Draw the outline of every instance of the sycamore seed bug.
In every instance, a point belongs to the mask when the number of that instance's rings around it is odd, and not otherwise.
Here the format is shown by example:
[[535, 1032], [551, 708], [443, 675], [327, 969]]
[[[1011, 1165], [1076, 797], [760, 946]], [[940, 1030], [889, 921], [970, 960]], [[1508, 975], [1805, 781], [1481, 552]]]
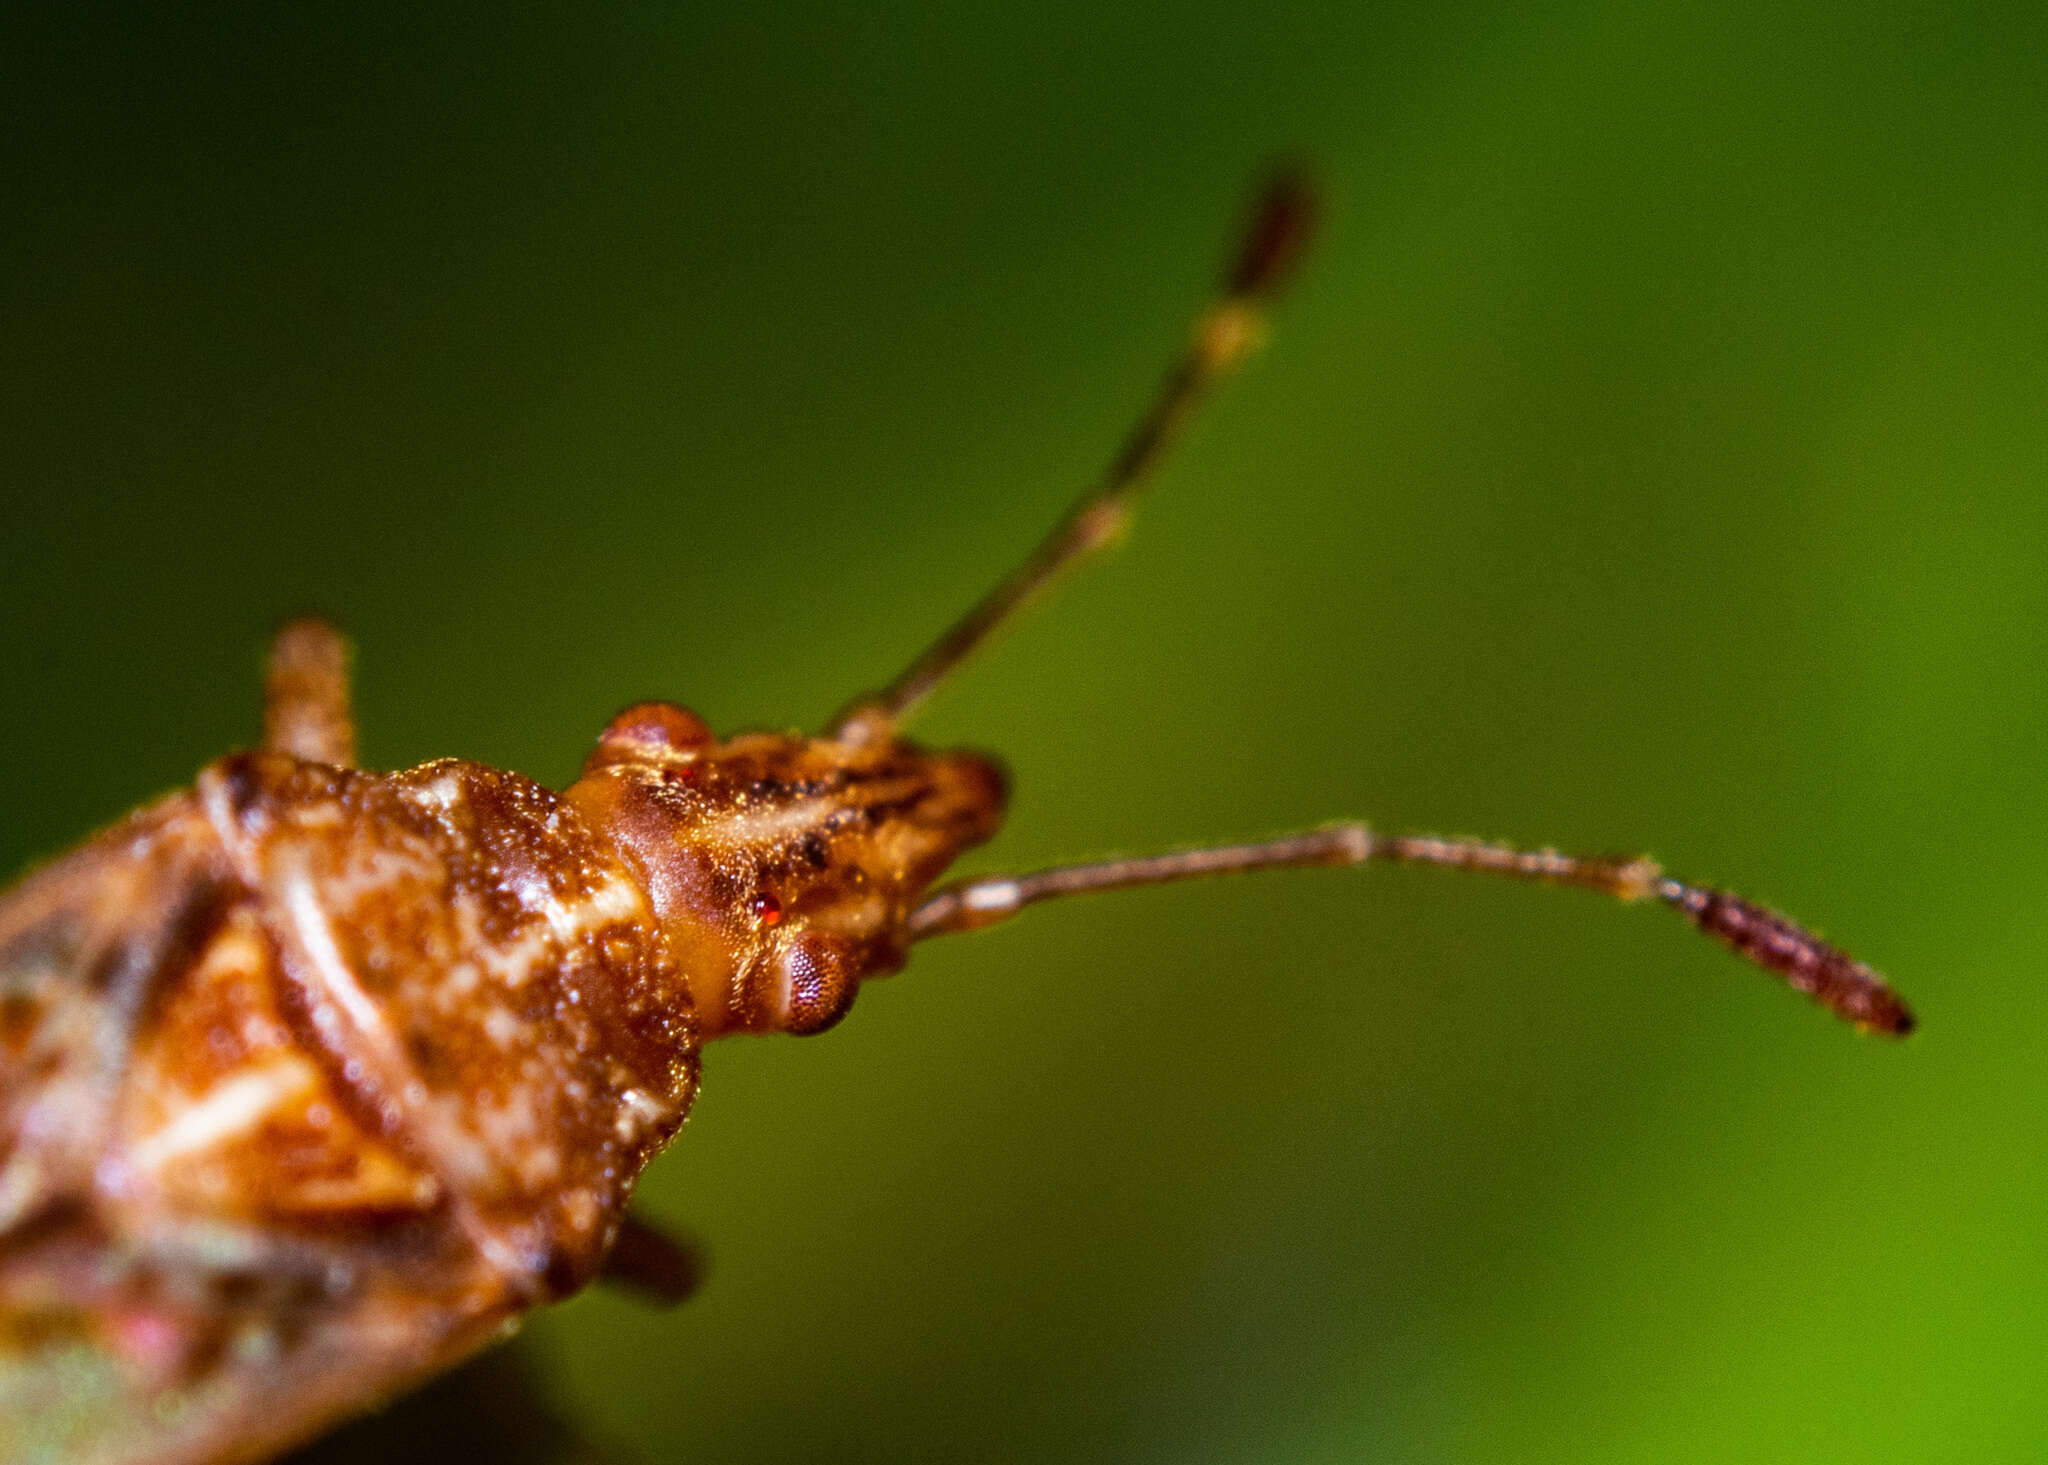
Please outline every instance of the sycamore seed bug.
[[659, 1292], [685, 1287], [674, 1250], [626, 1215], [636, 1177], [679, 1126], [696, 1091], [702, 1043], [732, 1033], [817, 1033], [844, 1018], [863, 980], [900, 969], [916, 942], [990, 925], [1053, 897], [1285, 866], [1423, 863], [1660, 902], [1861, 1028], [1908, 1032], [1910, 1013], [1876, 974], [1784, 918], [1732, 895], [1672, 878], [1648, 859], [1588, 857], [1336, 825], [1268, 840], [939, 884], [955, 857], [998, 831], [1007, 794], [1002, 773], [979, 753], [927, 751], [901, 735], [926, 696], [1023, 603], [1113, 535], [1198, 401], [1249, 352], [1310, 228], [1309, 196], [1283, 180], [1262, 197], [1221, 289], [1111, 468], [1025, 561], [890, 683], [852, 702], [820, 737], [752, 733], [725, 740], [680, 706], [646, 702], [618, 714], [566, 790], [453, 758], [390, 774], [357, 769], [344, 644], [319, 621], [287, 625], [271, 649], [263, 738], [15, 887], [0, 915], [0, 1456], [33, 1460], [188, 1462], [258, 1460], [465, 1358], [531, 1309], [608, 1274]]

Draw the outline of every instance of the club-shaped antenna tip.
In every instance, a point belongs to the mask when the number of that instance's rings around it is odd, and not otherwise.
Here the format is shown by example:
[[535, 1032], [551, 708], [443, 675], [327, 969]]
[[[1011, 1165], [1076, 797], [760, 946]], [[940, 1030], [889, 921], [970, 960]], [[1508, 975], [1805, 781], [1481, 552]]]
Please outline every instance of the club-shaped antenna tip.
[[1320, 212], [1318, 194], [1302, 172], [1295, 169], [1275, 169], [1257, 196], [1240, 246], [1226, 280], [1226, 293], [1235, 298], [1268, 298], [1288, 283], [1315, 231]]

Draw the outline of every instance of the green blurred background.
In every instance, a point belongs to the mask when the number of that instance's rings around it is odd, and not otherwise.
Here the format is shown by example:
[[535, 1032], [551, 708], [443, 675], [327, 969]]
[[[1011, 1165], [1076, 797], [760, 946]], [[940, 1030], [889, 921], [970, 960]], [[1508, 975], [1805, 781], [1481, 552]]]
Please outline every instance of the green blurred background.
[[[387, 766], [458, 753], [565, 782], [604, 717], [631, 697], [673, 694], [723, 727], [809, 725], [897, 665], [1036, 535], [1107, 454], [1205, 293], [1248, 182], [1275, 153], [1309, 159], [1330, 193], [1324, 241], [1262, 355], [1198, 428], [1121, 553], [1085, 573], [943, 693], [919, 732], [999, 749], [1015, 771], [1013, 825], [977, 870], [1270, 832], [1335, 816], [1659, 856], [1813, 919], [1896, 977], [1925, 1022], [1905, 1047], [1860, 1039], [1657, 913], [1421, 872], [1309, 873], [1079, 902], [927, 951], [827, 1037], [714, 1046], [695, 1119], [644, 1186], [650, 1211], [702, 1238], [714, 1270], [701, 1298], [668, 1315], [598, 1292], [532, 1322], [514, 1356], [563, 1430], [604, 1460], [2039, 1460], [2048, 1450], [2048, 233], [2048, 21], [2038, 5], [1305, 5], [643, 9], [307, 6], [205, 19], [67, 8], [0, 19], [0, 428], [8, 509], [0, 545], [0, 865], [55, 851], [252, 733], [261, 642], [280, 615], [321, 607], [359, 638], [365, 756]], [[495, 1383], [344, 1438], [323, 1459], [375, 1459], [400, 1439], [489, 1440]]]

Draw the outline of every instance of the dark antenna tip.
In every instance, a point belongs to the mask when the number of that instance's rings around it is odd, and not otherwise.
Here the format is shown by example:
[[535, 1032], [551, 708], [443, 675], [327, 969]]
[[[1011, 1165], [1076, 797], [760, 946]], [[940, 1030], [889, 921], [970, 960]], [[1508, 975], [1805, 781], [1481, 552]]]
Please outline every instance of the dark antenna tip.
[[1259, 300], [1270, 298], [1288, 283], [1315, 232], [1321, 211], [1319, 195], [1302, 170], [1292, 167], [1277, 167], [1270, 173], [1253, 206], [1241, 244], [1225, 280], [1226, 293], [1232, 298]]
[[1655, 893], [1685, 913], [1698, 928], [1861, 1029], [1901, 1038], [1913, 1033], [1918, 1022], [1904, 1001], [1874, 970], [1785, 917], [1758, 904], [1721, 891], [1666, 879]]

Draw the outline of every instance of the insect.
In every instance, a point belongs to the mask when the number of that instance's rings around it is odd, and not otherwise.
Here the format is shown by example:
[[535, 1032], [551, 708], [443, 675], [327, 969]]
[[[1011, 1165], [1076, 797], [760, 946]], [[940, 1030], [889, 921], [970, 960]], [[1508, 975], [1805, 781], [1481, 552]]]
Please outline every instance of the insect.
[[644, 702], [616, 716], [567, 790], [453, 758], [390, 774], [356, 768], [344, 642], [321, 621], [288, 624], [270, 651], [262, 740], [23, 881], [0, 902], [0, 1458], [28, 1461], [191, 1462], [260, 1460], [455, 1363], [600, 1274], [675, 1291], [675, 1252], [626, 1213], [638, 1173], [679, 1127], [697, 1089], [701, 1045], [730, 1033], [816, 1033], [844, 1018], [863, 980], [898, 970], [919, 942], [996, 923], [1048, 898], [1276, 867], [1390, 862], [1444, 866], [1658, 902], [1864, 1029], [1903, 1035], [1914, 1020], [1878, 975], [1783, 917], [1728, 893], [1672, 878], [1646, 858], [1585, 857], [1337, 824], [1269, 840], [941, 883], [955, 857], [996, 833], [1006, 800], [1004, 775], [982, 754], [929, 751], [902, 736], [925, 697], [1022, 604], [1113, 536], [1198, 401], [1258, 343], [1266, 310], [1300, 253], [1314, 210], [1301, 185], [1281, 180], [1264, 194], [1214, 301], [1110, 469], [1029, 557], [889, 684], [854, 701], [820, 737], [754, 733], [723, 740], [680, 706]]

